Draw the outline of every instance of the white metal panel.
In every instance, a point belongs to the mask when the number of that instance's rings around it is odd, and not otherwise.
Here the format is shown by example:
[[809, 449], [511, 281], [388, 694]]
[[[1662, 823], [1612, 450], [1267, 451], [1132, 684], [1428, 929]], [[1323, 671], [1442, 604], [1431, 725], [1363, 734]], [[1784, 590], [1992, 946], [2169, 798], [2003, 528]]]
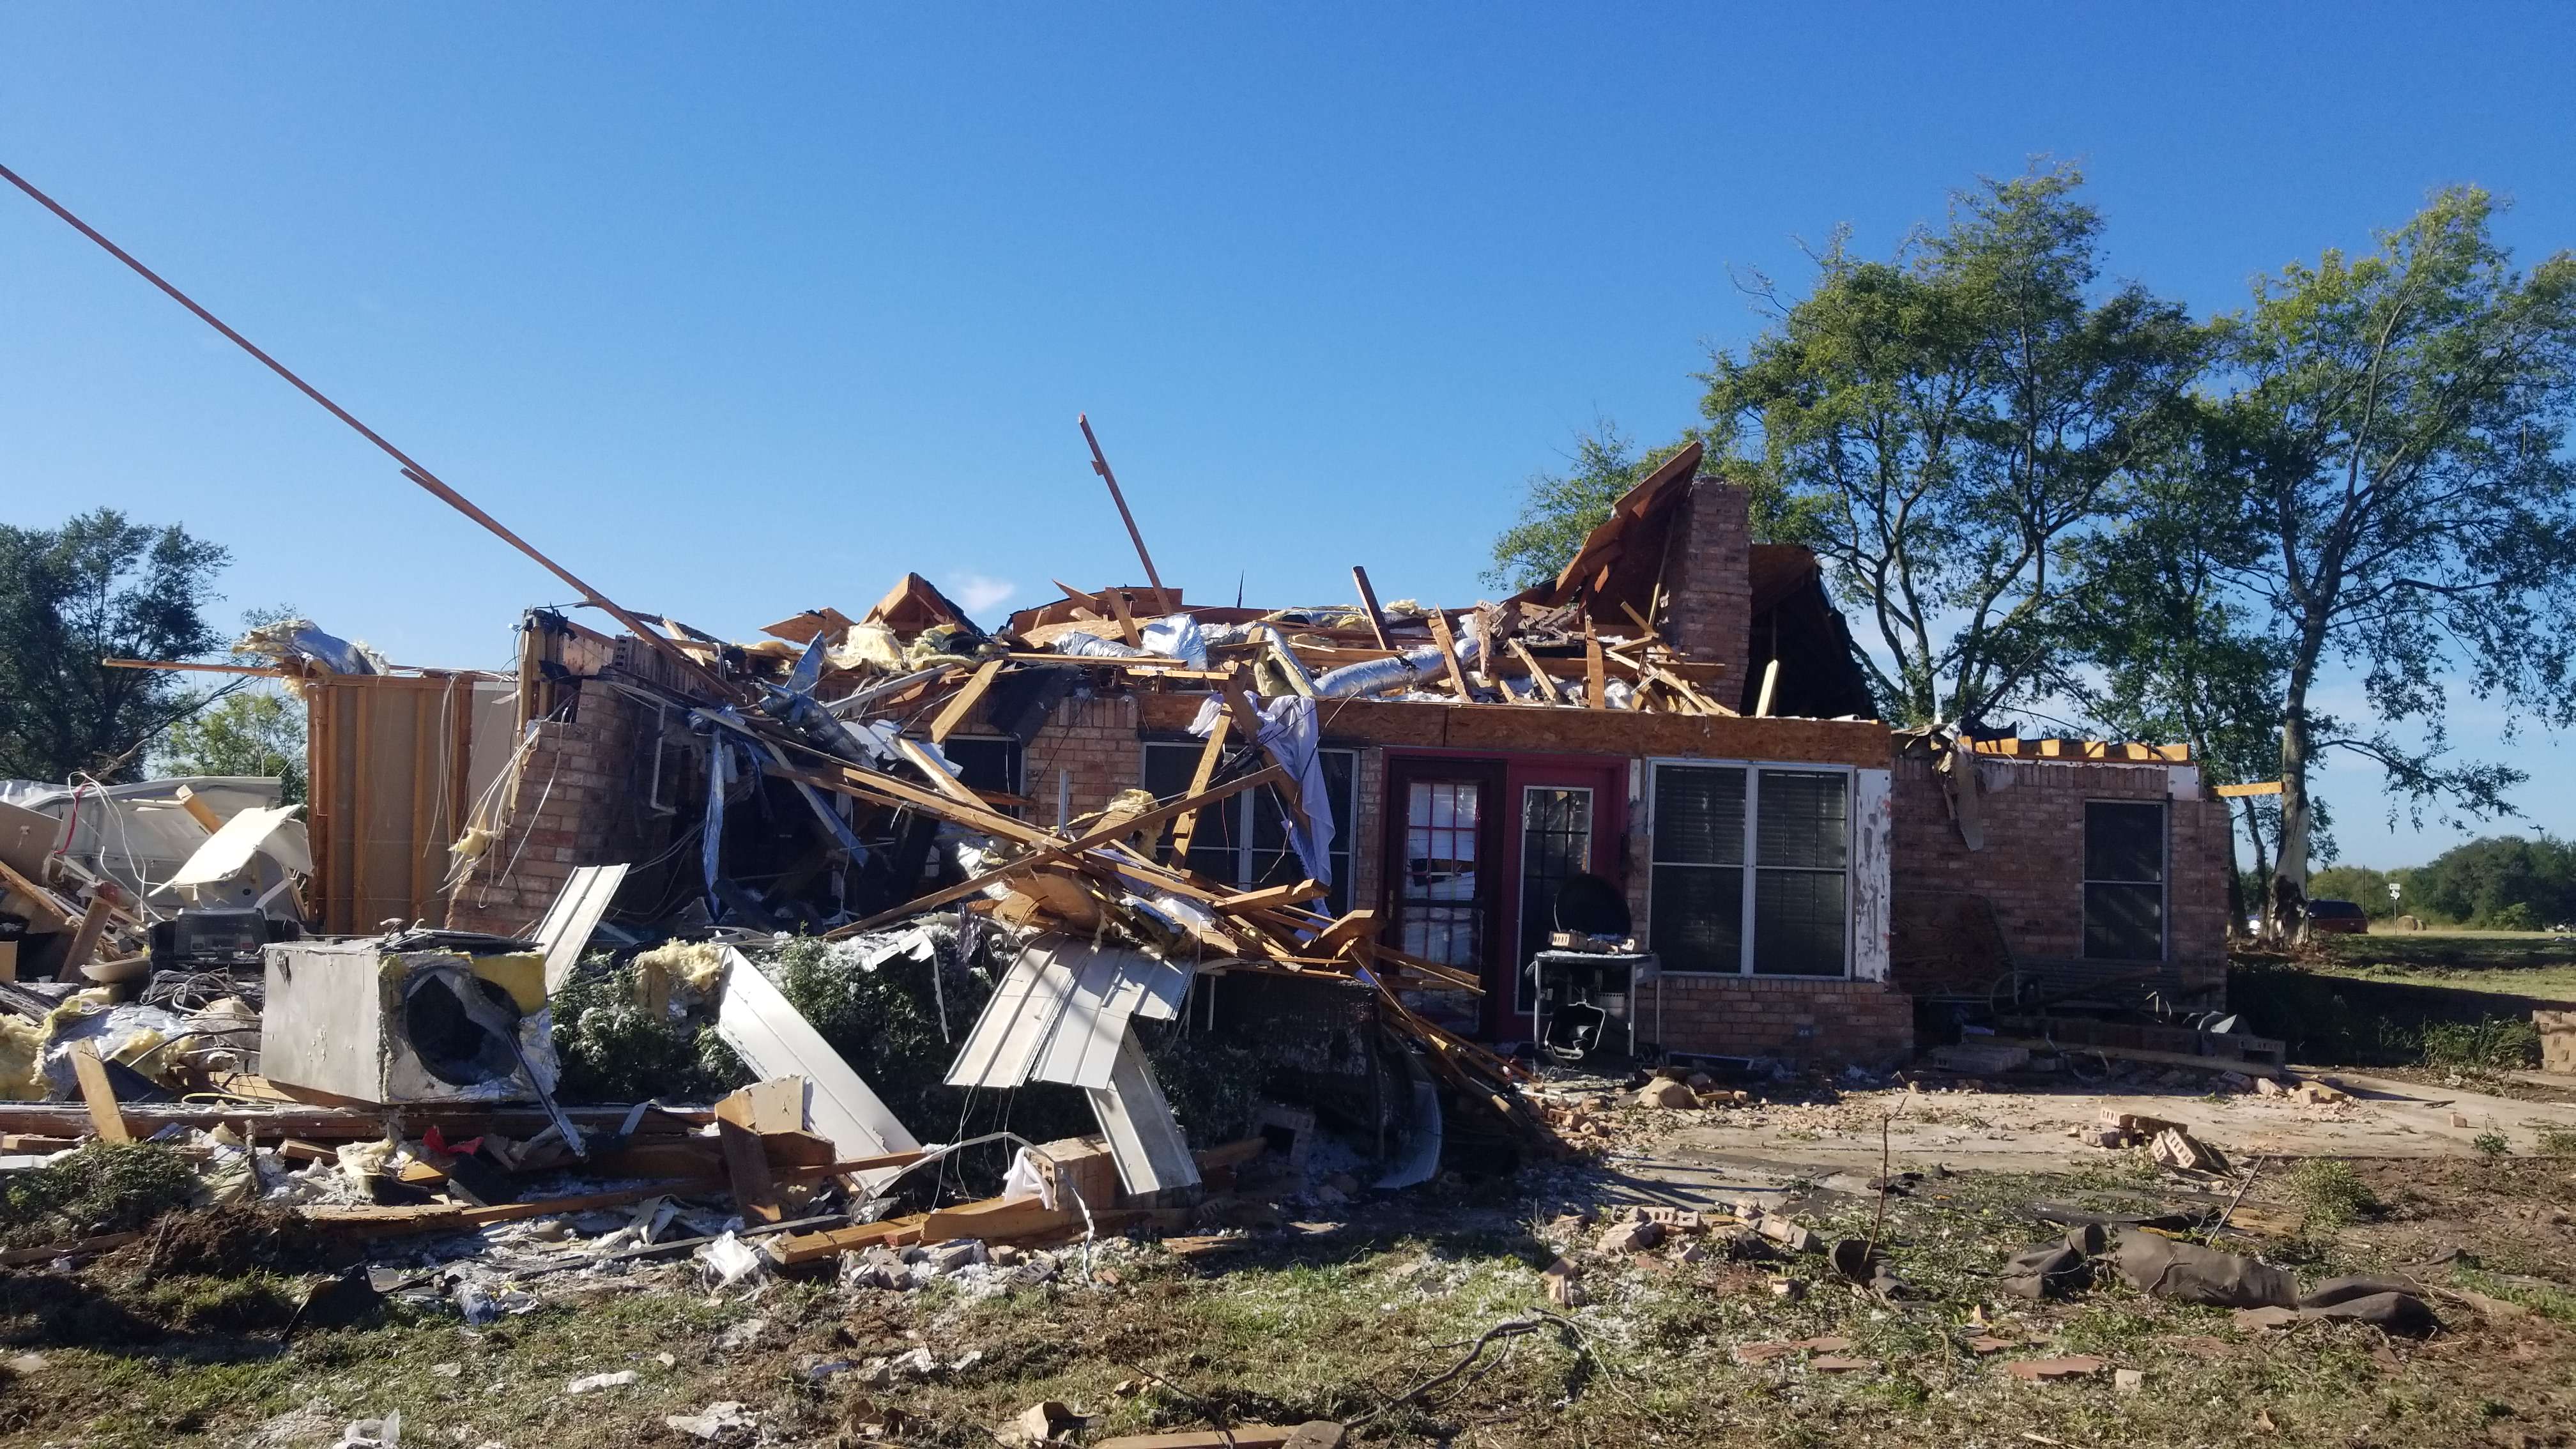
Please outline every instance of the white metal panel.
[[921, 1145], [862, 1079], [740, 951], [727, 948], [728, 971], [716, 1025], [718, 1034], [762, 1080], [801, 1075], [812, 1085], [807, 1110], [814, 1130], [829, 1139], [843, 1159], [914, 1150]]
[[945, 1079], [950, 1086], [1011, 1088], [1023, 1085], [1060, 1012], [1070, 975], [1044, 947], [1030, 947], [1016, 959], [976, 1023]]
[[1139, 1195], [1199, 1184], [1200, 1177], [1185, 1138], [1133, 1034], [1122, 1037], [1109, 1086], [1086, 1091], [1127, 1193]]
[[1070, 945], [1057, 956], [1073, 979], [1050, 1031], [1028, 1069], [1027, 1079], [1096, 1088], [1108, 1086], [1120, 1039], [1125, 1035], [1132, 1004], [1124, 1002], [1123, 969], [1125, 958], [1138, 954], [1122, 949]]
[[1892, 926], [1891, 863], [1894, 818], [1891, 770], [1866, 768], [1854, 771], [1853, 836], [1849, 875], [1852, 898], [1852, 977], [1858, 980], [1885, 981], [1889, 976]]
[[631, 867], [625, 864], [577, 867], [531, 936], [545, 951], [544, 984], [550, 997], [563, 984], [579, 961], [580, 956]]

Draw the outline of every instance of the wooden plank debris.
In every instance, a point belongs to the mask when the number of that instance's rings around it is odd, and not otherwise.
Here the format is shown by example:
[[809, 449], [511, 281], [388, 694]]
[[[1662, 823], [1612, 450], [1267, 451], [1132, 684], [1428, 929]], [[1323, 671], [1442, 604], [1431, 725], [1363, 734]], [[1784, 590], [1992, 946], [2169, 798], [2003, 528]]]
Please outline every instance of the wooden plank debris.
[[96, 1136], [105, 1143], [125, 1143], [133, 1141], [105, 1067], [91, 1043], [82, 1040], [71, 1047], [70, 1056], [82, 1097]]
[[997, 656], [983, 661], [934, 718], [929, 730], [929, 738], [934, 744], [943, 743], [959, 724], [965, 720], [992, 685], [1007, 661]]
[[1379, 649], [1391, 651], [1395, 648], [1389, 638], [1385, 623], [1385, 616], [1364, 567], [1355, 565], [1351, 571], [1360, 600], [1364, 618]]
[[1450, 626], [1445, 616], [1437, 609], [1428, 614], [1427, 619], [1435, 646], [1440, 653], [1448, 680], [1462, 703], [1475, 699], [1461, 665]]

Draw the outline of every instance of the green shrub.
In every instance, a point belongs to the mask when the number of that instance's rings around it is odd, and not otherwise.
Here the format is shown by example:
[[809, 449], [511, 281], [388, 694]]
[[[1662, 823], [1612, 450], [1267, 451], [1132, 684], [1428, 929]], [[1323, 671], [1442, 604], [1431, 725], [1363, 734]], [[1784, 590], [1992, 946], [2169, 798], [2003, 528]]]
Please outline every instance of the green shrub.
[[2490, 916], [2487, 923], [2493, 929], [2512, 931], [2535, 931], [2541, 929], [2542, 924], [2532, 905], [2525, 901], [2513, 901], [2501, 907]]
[[2539, 1129], [2536, 1135], [2536, 1150], [2540, 1155], [2555, 1156], [2567, 1156], [2576, 1155], [2576, 1127], [2549, 1125]]
[[2312, 1159], [2301, 1163], [2290, 1175], [2292, 1193], [2304, 1209], [2306, 1227], [2333, 1230], [2380, 1212], [2382, 1205], [2348, 1162], [2336, 1159]]
[[635, 1001], [635, 969], [631, 965], [609, 968], [602, 961], [586, 964], [553, 995], [554, 1042], [561, 1065], [560, 1091], [572, 1102], [627, 1103], [658, 1097], [667, 1101], [707, 1102], [751, 1081], [751, 1074], [711, 1030], [687, 1027], [653, 1016]]
[[138, 1230], [167, 1211], [187, 1205], [197, 1192], [198, 1180], [187, 1159], [173, 1147], [151, 1143], [93, 1143], [56, 1160], [0, 1179], [0, 1246], [29, 1247], [97, 1235]]
[[2500, 1158], [2510, 1153], [2509, 1142], [2503, 1132], [2491, 1130], [2476, 1136], [2472, 1139], [2472, 1146], [2483, 1156], [2490, 1159]]
[[2538, 1065], [2539, 1039], [2537, 1030], [2528, 1019], [2490, 1017], [2474, 1022], [2427, 1022], [2421, 1029], [2422, 1059], [2425, 1066], [2461, 1069], [2506, 1070]]

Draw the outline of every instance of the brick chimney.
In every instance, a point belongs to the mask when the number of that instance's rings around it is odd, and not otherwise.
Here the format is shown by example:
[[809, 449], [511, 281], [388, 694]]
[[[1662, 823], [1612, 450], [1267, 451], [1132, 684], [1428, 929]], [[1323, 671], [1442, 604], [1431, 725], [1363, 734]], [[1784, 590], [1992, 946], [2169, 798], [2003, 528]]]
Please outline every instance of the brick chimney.
[[1745, 489], [1707, 474], [1694, 479], [1667, 535], [1663, 575], [1667, 599], [1658, 626], [1667, 639], [1694, 659], [1727, 666], [1715, 696], [1723, 701], [1745, 691], [1751, 648], [1749, 496]]

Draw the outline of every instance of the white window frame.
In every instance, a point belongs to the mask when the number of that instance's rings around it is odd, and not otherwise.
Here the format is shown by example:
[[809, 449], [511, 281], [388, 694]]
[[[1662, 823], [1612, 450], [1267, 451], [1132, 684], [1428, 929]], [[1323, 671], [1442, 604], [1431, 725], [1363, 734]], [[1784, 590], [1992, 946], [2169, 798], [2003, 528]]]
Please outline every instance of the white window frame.
[[[1681, 757], [1649, 757], [1642, 802], [1647, 834], [1645, 945], [1651, 950], [1652, 897], [1656, 870], [1667, 865], [1687, 868], [1696, 862], [1662, 862], [1655, 857], [1656, 772], [1666, 767], [1745, 770], [1746, 774], [1742, 876], [1741, 934], [1739, 968], [1733, 972], [1686, 970], [1664, 965], [1663, 974], [1675, 976], [1790, 981], [1858, 981], [1858, 949], [1855, 937], [1860, 897], [1855, 878], [1861, 854], [1858, 770], [1852, 766], [1819, 762]], [[1759, 795], [1761, 775], [1766, 770], [1811, 774], [1834, 774], [1844, 777], [1847, 834], [1844, 876], [1843, 964], [1841, 972], [1825, 975], [1754, 971], [1758, 858]]]
[[[2159, 963], [2172, 960], [2171, 886], [2173, 829], [2170, 799], [2132, 796], [2089, 797], [2085, 798], [2084, 838], [2080, 843], [2077, 913], [2079, 959], [2107, 961], [2141, 961], [2151, 959]], [[2158, 811], [2159, 877], [2155, 883], [2159, 890], [2159, 953], [2153, 958], [2096, 958], [2083, 954], [2090, 945], [2089, 889], [2092, 884], [2131, 886], [2144, 885], [2143, 881], [2096, 880], [2089, 869], [2089, 811], [2094, 804], [2154, 807]]]

